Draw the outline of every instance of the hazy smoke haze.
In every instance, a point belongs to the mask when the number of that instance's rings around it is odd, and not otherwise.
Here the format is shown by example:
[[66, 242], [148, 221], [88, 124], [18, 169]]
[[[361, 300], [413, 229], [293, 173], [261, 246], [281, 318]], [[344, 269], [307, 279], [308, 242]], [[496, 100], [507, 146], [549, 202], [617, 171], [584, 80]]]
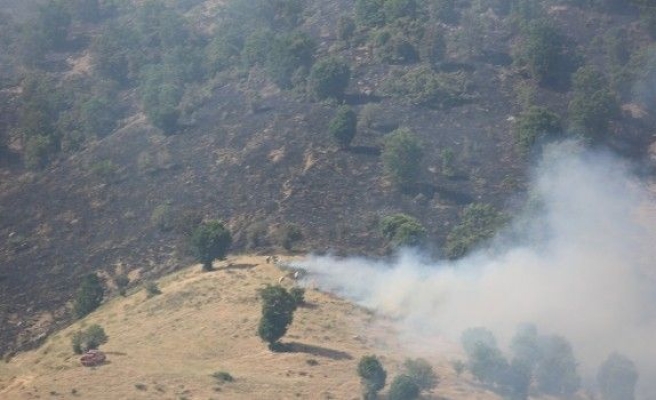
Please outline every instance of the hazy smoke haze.
[[534, 322], [542, 334], [561, 334], [572, 342], [584, 378], [594, 377], [597, 368], [610, 352], [617, 351], [636, 361], [640, 374], [639, 385], [642, 398], [655, 398], [656, 358], [656, 299], [654, 232], [656, 212], [645, 185], [631, 175], [627, 166], [610, 155], [587, 151], [573, 141], [548, 147], [534, 171], [527, 210], [513, 217], [513, 222], [490, 246], [456, 262], [431, 261], [414, 252], [404, 251], [392, 261], [379, 261], [362, 258], [310, 257], [305, 263], [319, 286], [398, 320], [402, 339], [412, 348], [417, 346], [417, 335], [422, 336], [421, 345], [431, 342], [424, 339], [444, 337], [457, 342], [462, 331], [470, 327], [483, 326], [493, 330], [502, 346], [506, 345], [520, 323]]

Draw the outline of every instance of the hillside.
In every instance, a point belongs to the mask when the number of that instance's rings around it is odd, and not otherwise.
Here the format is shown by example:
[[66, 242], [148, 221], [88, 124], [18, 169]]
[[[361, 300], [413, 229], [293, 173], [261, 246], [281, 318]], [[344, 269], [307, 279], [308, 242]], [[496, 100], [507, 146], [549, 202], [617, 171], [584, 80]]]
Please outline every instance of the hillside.
[[[138, 271], [132, 287], [180, 269], [192, 261], [188, 246], [189, 233], [203, 220], [220, 219], [233, 234], [232, 252], [338, 253], [386, 256], [399, 244], [380, 229], [385, 218], [402, 213], [420, 223], [421, 245], [431, 257], [456, 259], [490, 238], [506, 216], [515, 215], [524, 205], [531, 164], [545, 142], [560, 138], [579, 138], [591, 147], [606, 148], [630, 160], [650, 179], [654, 166], [648, 150], [653, 141], [654, 13], [648, 2], [528, 0], [351, 1], [121, 1], [65, 0], [50, 2], [4, 2], [0, 19], [0, 112], [0, 352], [8, 357], [44, 342], [50, 334], [74, 321], [70, 306], [82, 276], [95, 272], [104, 279], [107, 300], [114, 305], [116, 277]], [[336, 141], [330, 131], [331, 122], [344, 103], [357, 115], [357, 133], [347, 146]], [[408, 138], [420, 150], [409, 157], [410, 172], [393, 166], [394, 137]], [[484, 211], [482, 231], [457, 235], [469, 209]]]
[[[21, 354], [0, 366], [0, 397], [7, 400], [40, 398], [147, 399], [210, 399], [215, 398], [248, 399], [262, 398], [273, 399], [303, 398], [308, 399], [359, 399], [360, 385], [356, 370], [357, 362], [362, 355], [378, 354], [391, 378], [405, 358], [412, 356], [396, 343], [391, 322], [328, 294], [309, 289], [306, 294], [308, 305], [297, 310], [293, 324], [282, 342], [293, 344], [295, 351], [287, 353], [272, 353], [256, 335], [260, 311], [256, 290], [267, 284], [275, 284], [281, 272], [265, 261], [265, 257], [242, 256], [218, 263], [216, 272], [202, 274], [198, 265], [185, 268], [158, 281], [162, 294], [147, 299], [145, 290], [135, 289], [125, 297], [115, 298], [88, 317], [51, 336], [39, 349]], [[460, 355], [447, 345], [438, 343], [430, 360], [441, 380], [431, 399], [497, 399], [494, 395], [473, 385], [466, 373], [458, 379], [449, 363]], [[95, 323], [100, 324], [109, 336], [109, 342], [101, 347], [108, 357], [106, 365], [90, 368], [82, 367], [71, 349], [70, 338], [75, 331]], [[234, 382], [218, 383], [211, 375], [216, 372], [227, 372], [234, 378]]]

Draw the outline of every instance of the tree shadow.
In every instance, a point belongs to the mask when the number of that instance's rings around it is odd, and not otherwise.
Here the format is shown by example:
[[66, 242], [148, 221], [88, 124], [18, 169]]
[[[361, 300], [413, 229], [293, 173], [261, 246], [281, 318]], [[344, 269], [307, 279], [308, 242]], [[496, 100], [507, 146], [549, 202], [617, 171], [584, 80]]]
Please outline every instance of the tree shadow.
[[352, 360], [353, 358], [349, 353], [318, 346], [305, 344], [297, 342], [289, 342], [284, 344], [283, 352], [304, 353], [309, 354], [314, 356], [328, 358], [335, 360]]
[[234, 264], [230, 263], [223, 267], [215, 268], [215, 270], [249, 270], [254, 268], [257, 266], [254, 264]]

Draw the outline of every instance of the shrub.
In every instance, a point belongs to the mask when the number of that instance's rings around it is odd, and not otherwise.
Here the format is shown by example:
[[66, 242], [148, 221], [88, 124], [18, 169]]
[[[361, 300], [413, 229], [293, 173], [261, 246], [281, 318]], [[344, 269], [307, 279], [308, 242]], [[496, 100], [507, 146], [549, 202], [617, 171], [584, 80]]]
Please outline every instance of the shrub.
[[294, 287], [289, 290], [290, 295], [291, 295], [295, 302], [297, 307], [302, 305], [305, 304], [305, 289], [303, 288], [298, 287]]
[[347, 105], [343, 105], [339, 107], [335, 116], [329, 123], [328, 130], [331, 135], [339, 145], [342, 148], [348, 148], [354, 138], [357, 131], [357, 114]]
[[147, 283], [146, 282], [145, 289], [147, 294], [147, 298], [149, 298], [162, 294], [162, 293], [157, 283], [152, 281]]
[[83, 331], [79, 331], [74, 334], [71, 341], [73, 350], [76, 354], [81, 354], [92, 349], [96, 349], [101, 345], [107, 343], [108, 337], [102, 327], [97, 324], [93, 324]]
[[483, 241], [490, 239], [505, 222], [505, 217], [488, 204], [475, 203], [467, 206], [463, 211], [461, 216], [461, 220], [451, 231], [447, 236], [445, 247], [445, 253], [451, 259], [456, 259], [461, 257]]
[[74, 311], [77, 317], [81, 318], [87, 315], [96, 309], [101, 304], [104, 294], [104, 289], [99, 278], [96, 274], [89, 274], [84, 276], [76, 295], [74, 305]]
[[125, 296], [126, 294], [126, 289], [130, 282], [130, 280], [128, 276], [124, 274], [119, 274], [121, 275], [118, 275], [114, 278], [114, 282], [121, 296]]
[[276, 36], [273, 42], [267, 58], [267, 71], [272, 80], [282, 89], [291, 89], [302, 80], [303, 71], [306, 71], [312, 66], [316, 44], [307, 34], [300, 32], [292, 32], [290, 33]]
[[171, 208], [168, 204], [160, 204], [152, 211], [150, 219], [151, 224], [158, 229], [163, 232], [168, 232], [174, 229], [175, 225], [174, 216], [173, 212]]
[[358, 373], [361, 379], [361, 383], [363, 388], [363, 395], [365, 400], [375, 399], [377, 398], [377, 394], [385, 385], [387, 374], [379, 360], [375, 355], [370, 355], [368, 356], [363, 356], [360, 360], [357, 367]]
[[393, 379], [390, 388], [388, 395], [388, 400], [413, 400], [418, 398], [420, 391], [419, 387], [416, 383], [414, 379], [409, 376], [405, 375], [399, 375]]
[[264, 288], [259, 290], [258, 294], [262, 300], [262, 315], [258, 327], [258, 334], [261, 339], [269, 344], [269, 349], [274, 350], [280, 346], [277, 343], [282, 336], [286, 333], [289, 326], [293, 320], [293, 314], [297, 307], [297, 301], [286, 289], [279, 285], [271, 286], [269, 285]]
[[423, 65], [404, 73], [393, 73], [385, 79], [382, 89], [385, 94], [404, 99], [408, 104], [436, 108], [442, 108], [451, 107], [471, 99], [470, 90], [470, 79], [464, 72], [442, 73], [435, 72], [428, 66]]
[[394, 214], [382, 218], [380, 224], [380, 229], [382, 234], [388, 242], [395, 247], [404, 246], [416, 246], [421, 244], [424, 240], [426, 235], [426, 231], [416, 218], [403, 214]]
[[349, 83], [350, 75], [350, 66], [345, 62], [333, 57], [329, 57], [320, 60], [312, 66], [308, 79], [308, 90], [315, 99], [321, 100], [329, 98], [338, 99], [342, 98]]
[[619, 107], [617, 98], [614, 93], [610, 91], [608, 83], [603, 75], [592, 67], [583, 67], [576, 72], [573, 78], [574, 87], [572, 99], [568, 105], [569, 121], [574, 131], [580, 133], [585, 137], [592, 140], [597, 140], [606, 136], [609, 129], [610, 120], [619, 115]]
[[338, 19], [337, 26], [337, 39], [347, 42], [351, 40], [355, 32], [356, 28], [355, 22], [352, 17], [347, 16], [343, 15]]
[[515, 131], [515, 141], [522, 151], [527, 152], [537, 142], [545, 138], [559, 134], [562, 129], [560, 119], [558, 115], [545, 108], [533, 106], [519, 115], [516, 122]]
[[626, 357], [617, 353], [613, 353], [606, 359], [600, 367], [597, 376], [597, 382], [603, 400], [633, 400], [635, 397], [635, 388], [638, 378], [638, 373], [634, 363]]
[[303, 235], [299, 225], [289, 223], [279, 227], [276, 233], [278, 244], [286, 250], [290, 251], [295, 243], [303, 239]]
[[212, 262], [216, 259], [223, 259], [226, 255], [231, 245], [232, 241], [231, 234], [220, 221], [213, 220], [199, 225], [194, 231], [191, 237], [191, 241], [192, 249], [198, 261], [202, 263], [204, 271], [212, 271]]
[[384, 9], [383, 11], [384, 0], [355, 0], [355, 14], [357, 23], [361, 26], [366, 27], [382, 26], [385, 22]]
[[580, 58], [575, 52], [575, 47], [552, 23], [546, 20], [537, 20], [525, 25], [523, 32], [524, 39], [516, 56], [521, 64], [526, 65], [531, 76], [543, 85], [563, 85], [568, 83], [571, 72], [575, 70], [580, 63]]
[[401, 187], [414, 184], [418, 178], [420, 173], [421, 160], [423, 155], [422, 145], [418, 138], [407, 128], [400, 128], [389, 134], [385, 139], [385, 146], [382, 157], [384, 168], [393, 183]]
[[406, 359], [403, 365], [406, 375], [412, 379], [419, 389], [421, 391], [429, 391], [435, 388], [439, 381], [431, 365], [424, 359], [420, 358], [416, 359]]
[[234, 380], [233, 376], [229, 373], [224, 371], [220, 371], [213, 373], [211, 376], [215, 379], [217, 383], [221, 384], [227, 382], [233, 382]]

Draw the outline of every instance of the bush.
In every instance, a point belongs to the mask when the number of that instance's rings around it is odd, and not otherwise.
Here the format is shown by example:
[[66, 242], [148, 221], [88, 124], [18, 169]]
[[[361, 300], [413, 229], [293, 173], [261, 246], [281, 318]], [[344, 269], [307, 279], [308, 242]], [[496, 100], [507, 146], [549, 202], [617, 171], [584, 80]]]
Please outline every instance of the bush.
[[431, 365], [424, 359], [419, 358], [417, 359], [406, 359], [403, 365], [406, 375], [412, 379], [420, 391], [429, 391], [435, 388], [439, 381]]
[[360, 360], [357, 367], [358, 373], [361, 379], [361, 383], [363, 388], [363, 395], [365, 400], [375, 399], [377, 398], [377, 394], [385, 385], [387, 374], [379, 360], [374, 354], [369, 356], [363, 356]]
[[558, 115], [545, 108], [534, 106], [523, 112], [518, 116], [515, 128], [515, 141], [522, 151], [526, 152], [530, 150], [533, 145], [545, 138], [552, 137], [558, 135], [562, 130], [560, 119]]
[[533, 78], [542, 84], [554, 86], [568, 84], [571, 73], [580, 65], [580, 58], [575, 52], [575, 46], [548, 20], [537, 20], [525, 25], [523, 33], [524, 39], [516, 56], [521, 64], [525, 65]]
[[406, 246], [416, 246], [421, 244], [424, 240], [426, 235], [426, 231], [416, 218], [401, 213], [382, 217], [380, 224], [380, 229], [383, 236], [389, 243], [395, 247]]
[[357, 23], [361, 26], [366, 27], [382, 26], [385, 22], [384, 9], [383, 10], [384, 0], [355, 0], [355, 14]]
[[232, 382], [235, 380], [234, 379], [230, 373], [223, 371], [219, 371], [214, 373], [211, 375], [215, 379], [217, 383], [221, 384], [227, 382]]
[[150, 282], [146, 283], [145, 288], [147, 294], [147, 298], [149, 298], [162, 294], [161, 290], [156, 282]]
[[104, 289], [99, 278], [96, 274], [89, 274], [84, 276], [76, 295], [74, 303], [74, 311], [77, 317], [81, 318], [87, 315], [96, 309], [102, 302], [104, 295]]
[[289, 251], [292, 249], [293, 245], [299, 241], [303, 238], [302, 232], [299, 226], [295, 224], [286, 224], [280, 227], [279, 227], [276, 233], [278, 244], [286, 250]]
[[125, 296], [127, 287], [129, 285], [130, 281], [129, 277], [125, 274], [119, 274], [121, 275], [117, 275], [114, 279], [114, 282], [121, 296]]
[[202, 224], [195, 229], [191, 237], [191, 243], [192, 249], [198, 261], [202, 263], [204, 271], [212, 271], [212, 262], [216, 259], [224, 259], [231, 245], [232, 241], [231, 234], [221, 222], [214, 220]]
[[339, 107], [335, 116], [329, 123], [328, 130], [331, 135], [339, 145], [342, 148], [348, 148], [355, 136], [357, 131], [357, 114], [347, 105], [343, 105]]
[[348, 42], [352, 39], [356, 29], [355, 21], [349, 16], [342, 15], [338, 20], [337, 25], [337, 38], [343, 41]]
[[409, 376], [405, 375], [400, 375], [395, 377], [390, 386], [390, 389], [388, 395], [388, 400], [413, 400], [418, 398], [420, 391], [419, 387], [414, 380], [414, 379]]
[[471, 100], [470, 89], [470, 79], [464, 72], [442, 73], [435, 72], [428, 66], [423, 65], [404, 73], [391, 73], [384, 82], [382, 89], [385, 94], [403, 99], [410, 105], [415, 105], [433, 108], [445, 108], [454, 106], [462, 103]]
[[281, 337], [285, 335], [289, 326], [293, 320], [293, 314], [297, 307], [297, 301], [286, 289], [279, 285], [273, 286], [268, 285], [264, 288], [259, 290], [258, 294], [262, 300], [262, 315], [258, 327], [258, 334], [261, 339], [269, 344], [269, 349], [274, 350], [279, 346], [277, 343]]
[[604, 362], [600, 367], [597, 376], [597, 382], [603, 400], [633, 400], [635, 397], [635, 388], [638, 378], [638, 373], [634, 363], [626, 357], [616, 353], [612, 353]]
[[312, 66], [316, 44], [307, 34], [300, 32], [293, 32], [287, 34], [276, 36], [273, 42], [267, 58], [267, 71], [272, 80], [282, 89], [291, 89], [303, 79], [300, 76]]
[[79, 331], [74, 334], [71, 341], [73, 350], [76, 354], [81, 354], [92, 349], [96, 349], [101, 345], [107, 343], [108, 337], [102, 327], [97, 324], [93, 324], [83, 331]]
[[305, 289], [303, 288], [298, 287], [294, 287], [289, 290], [290, 294], [294, 300], [297, 307], [301, 306], [306, 303], [305, 302]]
[[418, 138], [408, 128], [400, 128], [389, 134], [385, 139], [385, 147], [382, 156], [383, 163], [385, 171], [395, 185], [402, 187], [414, 184], [419, 177], [421, 162], [423, 154], [422, 145]]
[[461, 220], [451, 231], [447, 236], [445, 247], [445, 254], [451, 259], [456, 259], [461, 257], [483, 241], [490, 239], [505, 222], [505, 217], [488, 204], [475, 203], [467, 206], [463, 211], [461, 216]]
[[320, 60], [312, 66], [308, 80], [308, 90], [315, 99], [321, 100], [329, 98], [338, 99], [342, 98], [349, 83], [350, 75], [350, 66], [345, 62], [333, 57], [329, 57]]

